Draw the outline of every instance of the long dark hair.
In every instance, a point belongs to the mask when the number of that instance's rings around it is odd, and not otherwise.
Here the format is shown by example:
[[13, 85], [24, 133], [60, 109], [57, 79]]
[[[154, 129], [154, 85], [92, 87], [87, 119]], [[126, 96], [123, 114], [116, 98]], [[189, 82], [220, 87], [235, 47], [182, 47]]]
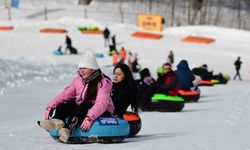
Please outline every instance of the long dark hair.
[[101, 81], [102, 77], [102, 73], [100, 69], [98, 70], [96, 70], [100, 72], [98, 76], [97, 76], [92, 80], [87, 83], [88, 85], [87, 91], [86, 92], [85, 99], [89, 100], [94, 99], [96, 98], [97, 92], [97, 86], [100, 81]]
[[120, 68], [124, 74], [125, 76], [123, 80], [124, 81], [120, 81], [128, 87], [130, 97], [129, 97], [131, 100], [131, 109], [136, 113], [138, 113], [138, 87], [136, 81], [134, 79], [130, 69], [126, 64], [120, 64], [116, 65], [113, 71], [113, 72], [118, 68]]

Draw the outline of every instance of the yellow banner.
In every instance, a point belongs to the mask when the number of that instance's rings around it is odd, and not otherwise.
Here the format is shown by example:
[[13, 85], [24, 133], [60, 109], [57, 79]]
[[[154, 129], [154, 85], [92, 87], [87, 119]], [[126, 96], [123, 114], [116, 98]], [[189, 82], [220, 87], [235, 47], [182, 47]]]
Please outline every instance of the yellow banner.
[[162, 16], [153, 14], [146, 14], [141, 13], [137, 14], [137, 25], [138, 27], [143, 29], [147, 31], [162, 31], [162, 26], [163, 20]]

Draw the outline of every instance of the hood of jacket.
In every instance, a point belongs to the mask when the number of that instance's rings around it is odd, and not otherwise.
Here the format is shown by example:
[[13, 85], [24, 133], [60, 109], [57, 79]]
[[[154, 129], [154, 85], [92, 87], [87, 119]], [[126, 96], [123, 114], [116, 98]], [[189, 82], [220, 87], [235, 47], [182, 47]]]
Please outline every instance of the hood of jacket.
[[190, 70], [188, 64], [189, 63], [185, 60], [181, 60], [179, 64], [177, 65], [177, 69], [179, 69]]

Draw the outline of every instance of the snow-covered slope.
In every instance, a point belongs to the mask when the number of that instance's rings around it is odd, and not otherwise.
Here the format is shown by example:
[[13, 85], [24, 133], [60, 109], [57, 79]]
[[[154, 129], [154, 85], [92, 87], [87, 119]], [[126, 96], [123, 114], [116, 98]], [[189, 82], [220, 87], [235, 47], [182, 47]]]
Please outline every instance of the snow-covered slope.
[[[217, 85], [213, 87], [201, 87], [201, 97], [199, 102], [186, 104], [182, 112], [172, 113], [150, 112], [141, 112], [140, 115], [142, 119], [142, 128], [138, 135], [134, 138], [129, 138], [118, 144], [103, 144], [69, 145], [57, 143], [44, 131], [36, 125], [36, 121], [43, 118], [43, 112], [47, 103], [70, 82], [77, 70], [77, 65], [83, 51], [88, 48], [93, 48], [96, 52], [105, 54], [105, 58], [98, 58], [98, 62], [104, 72], [110, 76], [112, 75], [112, 67], [107, 68], [106, 66], [111, 64], [111, 58], [106, 55], [108, 48], [104, 46], [104, 42], [102, 36], [80, 34], [77, 30], [78, 25], [97, 25], [102, 28], [107, 24], [102, 24], [95, 20], [86, 20], [78, 18], [72, 18], [65, 16], [64, 18], [60, 18], [46, 22], [32, 21], [0, 21], [0, 25], [10, 24], [15, 26], [15, 29], [11, 31], [0, 31], [1, 51], [0, 58], [0, 150], [8, 149], [13, 150], [64, 149], [108, 149], [112, 150], [121, 149], [158, 149], [181, 150], [185, 149], [196, 150], [236, 150], [250, 150], [250, 145], [249, 138], [250, 132], [249, 127], [250, 119], [248, 115], [250, 111], [249, 107], [250, 103], [249, 99], [250, 95], [249, 84], [250, 86], [250, 76], [249, 72], [250, 66], [250, 33], [245, 31], [206, 26], [200, 26], [173, 28], [166, 28], [163, 32], [163, 38], [159, 40], [150, 40], [133, 38], [129, 35], [137, 30], [135, 26], [124, 24], [109, 23], [112, 34], [116, 34], [119, 49], [122, 45], [129, 51], [138, 53], [139, 59], [139, 63], [144, 67], [148, 67], [154, 76], [156, 68], [165, 62], [169, 50], [173, 51], [175, 55], [175, 67], [182, 58], [188, 60], [191, 68], [199, 66], [206, 63], [210, 70], [214, 70], [215, 73], [222, 72], [227, 74], [233, 76], [235, 72], [233, 64], [237, 57], [241, 56], [243, 63], [241, 70], [243, 81], [238, 81], [230, 80], [227, 85]], [[80, 55], [56, 56], [51, 54], [58, 46], [64, 44], [65, 34], [45, 34], [39, 33], [38, 30], [45, 27], [62, 27], [69, 31], [68, 35], [72, 38], [73, 44], [79, 51]], [[180, 40], [189, 35], [194, 35], [214, 38], [216, 42], [206, 45], [184, 43]]]

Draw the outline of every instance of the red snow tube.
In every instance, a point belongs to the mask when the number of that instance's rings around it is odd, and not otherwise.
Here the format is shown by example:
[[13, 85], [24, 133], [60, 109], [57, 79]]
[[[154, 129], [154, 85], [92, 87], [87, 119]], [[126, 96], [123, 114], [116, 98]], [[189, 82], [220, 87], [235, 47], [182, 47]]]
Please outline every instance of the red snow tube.
[[198, 101], [200, 97], [200, 93], [198, 91], [192, 90], [180, 90], [178, 91], [180, 96], [184, 99], [185, 102], [197, 102]]
[[13, 30], [14, 27], [12, 26], [0, 26], [0, 30], [6, 30], [4, 31]]
[[200, 85], [198, 86], [213, 86], [215, 84], [210, 80], [202, 80]]
[[130, 128], [129, 135], [127, 136], [131, 137], [135, 136], [140, 130], [142, 125], [141, 123], [141, 119], [136, 113], [130, 112], [127, 111], [123, 116], [123, 120], [124, 118], [127, 122], [128, 121]]

